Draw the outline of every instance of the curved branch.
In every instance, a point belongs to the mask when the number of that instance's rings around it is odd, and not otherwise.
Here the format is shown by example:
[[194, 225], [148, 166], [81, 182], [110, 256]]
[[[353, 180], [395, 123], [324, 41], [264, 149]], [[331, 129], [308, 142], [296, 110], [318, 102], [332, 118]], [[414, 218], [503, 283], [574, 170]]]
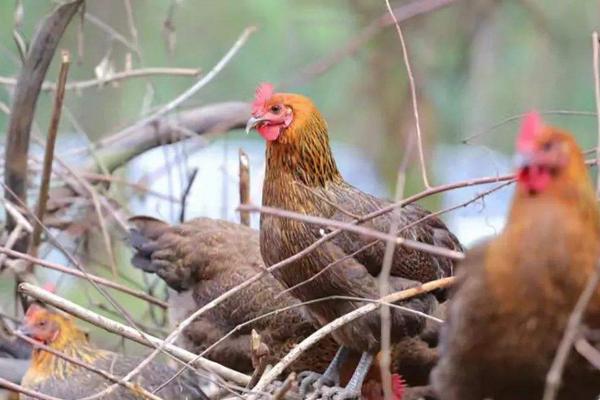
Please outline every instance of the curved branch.
[[165, 116], [157, 119], [152, 122], [137, 128], [125, 136], [117, 134], [101, 140], [95, 147], [95, 158], [85, 170], [98, 172], [99, 164], [105, 166], [108, 171], [112, 172], [137, 156], [153, 148], [166, 144], [174, 143], [190, 137], [189, 133], [191, 132], [201, 135], [209, 133], [220, 133], [235, 129], [244, 127], [250, 115], [250, 107], [249, 103], [232, 101], [232, 102], [217, 103], [181, 112], [175, 116]]
[[[11, 111], [7, 138], [5, 158], [5, 184], [12, 190], [13, 194], [6, 192], [5, 198], [14, 203], [26, 202], [27, 162], [31, 127], [37, 101], [45, 76], [58, 44], [69, 23], [83, 2], [83, 0], [75, 0], [75, 1], [62, 5], [46, 18], [36, 33], [33, 42], [18, 79]], [[14, 220], [9, 217], [7, 221], [7, 230], [12, 230], [15, 226]], [[16, 245], [16, 249], [25, 250], [28, 241], [24, 240]]]

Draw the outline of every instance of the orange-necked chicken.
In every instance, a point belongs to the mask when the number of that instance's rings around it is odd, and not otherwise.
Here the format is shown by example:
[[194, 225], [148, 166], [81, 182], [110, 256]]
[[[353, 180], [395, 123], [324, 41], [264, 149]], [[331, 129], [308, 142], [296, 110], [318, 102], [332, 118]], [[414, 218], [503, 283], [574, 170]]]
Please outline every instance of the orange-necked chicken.
[[[266, 171], [263, 192], [263, 205], [342, 221], [350, 221], [389, 205], [388, 201], [366, 194], [345, 181], [339, 173], [329, 145], [327, 124], [319, 111], [309, 98], [297, 94], [274, 93], [272, 85], [262, 84], [257, 90], [251, 117], [247, 124], [247, 131], [255, 128], [266, 141]], [[351, 232], [344, 232], [301, 258], [273, 273], [302, 302], [330, 296], [347, 296], [372, 299], [379, 297], [378, 276], [382, 268], [385, 244]], [[332, 334], [341, 347], [324, 376], [308, 375], [301, 384], [304, 394], [314, 385], [321, 391], [334, 392], [336, 398], [354, 398], [359, 395], [361, 385], [375, 354], [380, 348], [380, 313], [372, 313], [343, 326]], [[321, 238], [328, 230], [323, 227], [263, 213], [261, 217], [260, 234], [261, 253], [266, 264], [270, 266], [298, 253]], [[416, 204], [412, 204], [368, 221], [364, 225], [387, 233], [393, 224], [399, 225], [399, 236], [454, 250], [462, 249], [457, 239], [440, 220]], [[393, 290], [400, 290], [432, 280], [452, 275], [454, 264], [452, 260], [403, 247], [396, 247], [391, 272], [390, 285]], [[359, 301], [341, 300], [329, 300], [308, 304], [307, 309], [317, 325], [324, 325], [364, 304]], [[413, 313], [391, 309], [392, 341], [417, 335], [424, 329], [425, 319]], [[348, 350], [362, 352], [362, 358], [346, 388], [339, 388], [339, 365], [347, 356]], [[424, 295], [402, 303], [407, 308], [430, 314], [438, 304], [434, 295]], [[445, 293], [437, 293], [438, 298], [442, 299]], [[326, 388], [334, 383], [335, 388]]]
[[[572, 136], [559, 129], [544, 125], [537, 114], [532, 113], [525, 117], [517, 142], [517, 151], [522, 163], [517, 172], [516, 190], [506, 226], [499, 236], [469, 252], [458, 273], [456, 291], [450, 301], [446, 325], [443, 329], [441, 359], [432, 376], [434, 387], [442, 400], [479, 400], [484, 398], [520, 400], [541, 399], [547, 374], [566, 326], [570, 314], [588, 279], [594, 272], [600, 256], [600, 215], [595, 194], [580, 150]], [[558, 399], [597, 399], [600, 392], [600, 372], [574, 351], [565, 367]], [[600, 291], [596, 290], [585, 316], [585, 322], [590, 328], [600, 329]]]
[[[19, 329], [21, 333], [50, 348], [82, 362], [105, 371], [120, 378], [124, 376], [140, 364], [143, 358], [125, 356], [93, 347], [89, 342], [85, 333], [77, 327], [71, 318], [57, 312], [52, 312], [35, 304], [29, 307], [23, 323]], [[24, 387], [52, 396], [67, 400], [79, 399], [99, 393], [114, 383], [106, 378], [86, 368], [74, 364], [40, 348], [34, 348], [30, 367], [21, 382]], [[193, 376], [185, 374], [158, 391], [156, 395], [166, 400], [193, 399], [209, 400], [200, 388], [199, 383]], [[160, 386], [175, 374], [177, 370], [162, 364], [152, 362], [133, 378], [132, 382], [150, 391]], [[115, 390], [105, 395], [102, 399], [140, 399], [147, 398], [142, 393], [119, 385]], [[34, 399], [26, 396], [21, 399]]]

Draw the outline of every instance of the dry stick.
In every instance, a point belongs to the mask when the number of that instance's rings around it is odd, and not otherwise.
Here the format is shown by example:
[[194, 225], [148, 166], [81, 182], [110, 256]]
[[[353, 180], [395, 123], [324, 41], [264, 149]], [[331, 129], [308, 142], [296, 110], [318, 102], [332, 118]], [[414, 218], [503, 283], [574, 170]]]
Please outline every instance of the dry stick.
[[598, 263], [595, 271], [588, 279], [587, 283], [578, 300], [570, 316], [561, 341], [556, 353], [550, 369], [546, 377], [546, 384], [544, 392], [543, 400], [554, 400], [558, 393], [564, 368], [571, 350], [573, 343], [576, 339], [579, 332], [586, 308], [598, 286], [600, 282], [600, 263]]
[[[18, 211], [14, 205], [6, 200], [3, 200], [7, 213], [10, 214], [16, 223], [16, 225], [12, 232], [9, 235], [4, 245], [7, 248], [12, 248], [19, 238], [24, 228], [29, 235], [33, 232], [33, 228], [27, 219]], [[2, 271], [7, 258], [6, 254], [2, 253], [0, 256], [0, 271]]]
[[195, 167], [189, 175], [187, 183], [185, 188], [181, 197], [181, 209], [179, 218], [179, 222], [182, 223], [185, 221], [186, 215], [186, 210], [187, 200], [192, 187], [197, 175], [199, 169]]
[[461, 252], [422, 242], [384, 233], [377, 230], [357, 225], [353, 222], [349, 223], [331, 219], [308, 215], [276, 208], [263, 206], [251, 205], [241, 205], [237, 208], [241, 210], [276, 216], [278, 217], [292, 219], [304, 222], [310, 224], [333, 227], [341, 230], [355, 233], [385, 241], [391, 241], [398, 245], [425, 252], [431, 254], [456, 260], [460, 260], [464, 258], [464, 254]]
[[[462, 144], [467, 144], [474, 139], [488, 134], [508, 123], [514, 121], [519, 120], [528, 114], [526, 113], [522, 113], [520, 114], [512, 115], [500, 121], [489, 127], [485, 130], [478, 133], [473, 134], [461, 140]], [[542, 115], [569, 115], [578, 116], [595, 117], [599, 114], [595, 112], [582, 111], [568, 110], [541, 110], [537, 112]]]
[[[245, 29], [231, 48], [215, 66], [202, 78], [176, 98], [148, 116], [136, 122], [115, 135], [111, 136], [111, 140], [116, 140], [149, 123], [162, 116], [174, 110], [191, 97], [199, 90], [211, 81], [229, 62], [247, 41], [250, 35], [257, 30], [252, 26]], [[109, 142], [105, 140], [102, 142], [106, 144]]]
[[7, 255], [14, 258], [19, 258], [31, 263], [66, 274], [89, 280], [99, 284], [122, 292], [149, 302], [165, 309], [169, 306], [167, 303], [144, 292], [130, 288], [101, 277], [88, 273], [84, 273], [78, 270], [44, 260], [25, 253], [15, 251], [6, 247], [0, 247], [0, 253]]
[[[401, 28], [390, 4], [389, 0], [385, 0], [387, 8], [394, 22], [401, 44], [404, 62], [408, 75], [414, 116], [418, 142], [418, 150], [423, 182], [426, 188], [430, 188], [426, 167], [424, 152], [422, 135], [421, 132], [417, 98], [415, 81], [410, 62], [407, 48]], [[386, 400], [388, 400], [388, 396], [386, 394]]]
[[[5, 198], [16, 204], [21, 203], [26, 204], [27, 165], [30, 135], [36, 104], [44, 78], [59, 41], [70, 21], [84, 1], [78, 0], [61, 5], [45, 19], [36, 33], [29, 52], [22, 69], [16, 86], [7, 134], [7, 140], [5, 154], [5, 184], [13, 193], [5, 192]], [[24, 250], [28, 247], [26, 238], [16, 243], [16, 250]], [[7, 218], [7, 230], [12, 230], [15, 224], [12, 218]]]
[[253, 389], [254, 392], [260, 392], [280, 374], [305, 351], [327, 335], [344, 325], [366, 314], [375, 310], [381, 306], [382, 302], [390, 303], [394, 303], [452, 285], [454, 281], [455, 277], [450, 277], [424, 283], [423, 285], [394, 293], [379, 299], [379, 301], [362, 306], [351, 312], [337, 318], [316, 331], [296, 346], [270, 370], [260, 379], [258, 384]]
[[0, 386], [8, 390], [26, 395], [37, 399], [44, 400], [63, 400], [56, 397], [51, 396], [29, 389], [17, 384], [11, 382], [0, 377]]
[[581, 355], [597, 369], [600, 370], [600, 352], [597, 348], [593, 346], [584, 338], [581, 338], [576, 341], [574, 345], [579, 354]]
[[[355, 302], [372, 303], [377, 303], [389, 307], [398, 309], [407, 313], [411, 313], [441, 324], [444, 322], [440, 319], [416, 310], [402, 306], [385, 302], [378, 299], [377, 300], [358, 297], [346, 296], [340, 296], [334, 295], [302, 302], [277, 309], [260, 315], [237, 325], [232, 329], [197, 355], [195, 359], [187, 363], [187, 365], [180, 369], [172, 376], [154, 390], [156, 392], [173, 381], [184, 372], [186, 366], [191, 365], [197, 358], [202, 357], [210, 352], [214, 348], [231, 336], [248, 326], [258, 321], [268, 317], [274, 315], [296, 308], [303, 307], [307, 305], [333, 300], [346, 300]], [[255, 379], [253, 375], [249, 385]]]
[[[393, 396], [390, 366], [391, 366], [391, 309], [386, 305], [382, 305], [380, 309], [381, 330], [381, 349], [379, 362], [381, 381], [383, 388], [384, 400], [391, 400]], [[391, 270], [396, 248], [394, 241], [388, 240], [385, 244], [384, 254], [381, 271], [378, 278], [379, 288], [379, 296], [383, 297], [389, 294], [390, 290], [389, 285], [389, 281]], [[406, 174], [413, 145], [413, 135], [408, 135], [405, 143], [404, 154], [399, 166], [397, 174], [395, 200], [396, 202], [403, 198], [405, 186]], [[398, 218], [394, 218], [387, 233], [391, 236], [398, 236], [398, 230], [400, 222]]]
[[[239, 152], [239, 188], [240, 204], [244, 205], [250, 203], [250, 176], [249, 157], [240, 147]], [[250, 226], [250, 214], [247, 212], [240, 212], [240, 223], [246, 226]]]
[[[111, 374], [110, 373], [83, 361], [70, 356], [60, 351], [58, 351], [50, 347], [32, 339], [18, 332], [14, 331], [13, 334], [19, 338], [27, 342], [33, 346], [35, 351], [45, 351], [65, 360], [71, 363], [88, 370], [105, 378], [116, 383], [120, 383], [120, 378]], [[135, 385], [129, 382], [125, 382], [121, 385], [130, 390], [134, 393], [138, 393], [142, 394], [146, 397], [155, 400], [162, 400], [161, 398], [147, 391], [139, 384]]]
[[[173, 345], [151, 335], [143, 334], [132, 328], [126, 325], [122, 324], [100, 315], [38, 287], [27, 283], [24, 283], [19, 286], [19, 291], [42, 301], [101, 328], [119, 335], [151, 348], [158, 346], [163, 348], [170, 355], [186, 362], [196, 358], [196, 355], [177, 346]], [[197, 360], [196, 364], [200, 367], [215, 373], [240, 385], [245, 385], [250, 381], [250, 377], [209, 360], [202, 358]]]
[[[595, 93], [596, 109], [597, 116], [598, 120], [598, 141], [599, 145], [596, 151], [596, 156], [597, 166], [600, 166], [600, 75], [599, 48], [600, 44], [599, 41], [598, 34], [595, 30], [592, 35], [593, 47], [593, 69]], [[597, 175], [597, 196], [600, 196], [600, 170]]]
[[[117, 302], [111, 294], [93, 280], [88, 279], [89, 283], [103, 296], [107, 299], [107, 300], [116, 310], [120, 312], [123, 317], [140, 335], [144, 336], [144, 332], [136, 326], [135, 322], [128, 312]], [[61, 251], [70, 262], [74, 265], [87, 277], [88, 273], [83, 267], [64, 247], [51, 233], [43, 224], [41, 221], [36, 220], [36, 222], [41, 224], [48, 237], [49, 241]], [[11, 192], [10, 188], [3, 184], [2, 185], [5, 191]], [[27, 210], [35, 220], [36, 216], [28, 210]], [[21, 200], [16, 196], [17, 201]]]
[[[70, 62], [70, 55], [68, 51], [63, 50], [61, 56], [62, 57], [61, 64], [50, 124], [47, 137], [43, 165], [42, 178], [40, 187], [36, 212], [37, 220], [43, 221], [48, 199], [48, 194], [53, 162], [55, 145], [60, 121], [65, 92], [65, 88]], [[35, 223], [33, 232], [29, 252], [33, 257], [37, 256], [38, 247], [41, 239], [42, 227], [40, 223]]]
[[[115, 73], [104, 78], [98, 79], [93, 79], [71, 82], [65, 85], [65, 90], [80, 90], [84, 89], [104, 86], [110, 83], [114, 83], [132, 78], [146, 77], [151, 76], [171, 76], [194, 77], [198, 76], [202, 70], [198, 68], [167, 68], [156, 67], [152, 68], [147, 68], [133, 69]], [[18, 82], [15, 78], [0, 76], [0, 85], [14, 86]], [[41, 91], [55, 91], [57, 88], [57, 84], [53, 82], [43, 82]]]

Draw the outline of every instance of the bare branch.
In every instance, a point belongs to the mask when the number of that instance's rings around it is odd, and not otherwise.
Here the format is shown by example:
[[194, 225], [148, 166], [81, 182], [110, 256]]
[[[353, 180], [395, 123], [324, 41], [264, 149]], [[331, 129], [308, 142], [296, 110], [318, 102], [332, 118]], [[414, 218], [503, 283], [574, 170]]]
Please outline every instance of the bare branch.
[[[241, 149], [239, 149], [239, 187], [240, 205], [250, 204], [250, 174], [249, 159], [247, 154]], [[240, 221], [242, 225], [250, 226], [250, 213], [242, 211], [240, 214]]]
[[[258, 384], [253, 389], [254, 393], [262, 391], [293, 362], [305, 351], [327, 335], [344, 325], [366, 314], [375, 310], [381, 306], [382, 302], [389, 303], [394, 303], [442, 288], [452, 285], [454, 281], [454, 277], [445, 278], [428, 282], [418, 287], [412, 288], [391, 294], [379, 299], [379, 301], [365, 305], [332, 321], [319, 329], [293, 348], [291, 351], [260, 379]], [[257, 399], [254, 395], [250, 400]]]
[[[189, 137], [186, 132], [194, 132], [200, 135], [215, 132], [226, 132], [232, 129], [241, 128], [245, 125], [250, 114], [250, 107], [248, 103], [242, 102], [226, 102], [213, 104], [181, 112], [175, 117], [166, 116], [155, 120], [150, 124], [143, 125], [123, 136], [118, 133], [102, 140], [95, 146], [97, 159], [111, 172], [147, 150], [166, 144], [174, 143]], [[85, 169], [89, 171], [97, 171], [98, 162], [94, 161]]]
[[[70, 56], [67, 51], [63, 51], [62, 56], [62, 60], [57, 87], [50, 124], [47, 137], [43, 165], [42, 178], [40, 187], [36, 212], [37, 220], [43, 221], [48, 199], [48, 193], [54, 155], [54, 150], [61, 116], [62, 108], [65, 92], [65, 86], [70, 63]], [[37, 255], [37, 249], [40, 243], [42, 228], [41, 223], [35, 223], [30, 246], [30, 253], [33, 257]]]
[[0, 253], [5, 254], [11, 257], [22, 259], [28, 262], [69, 275], [89, 280], [103, 286], [111, 288], [141, 299], [147, 301], [164, 309], [168, 308], [168, 304], [161, 300], [149, 295], [143, 291], [135, 290], [112, 281], [92, 274], [82, 272], [76, 269], [71, 268], [35, 257], [28, 254], [16, 251], [6, 247], [0, 247]]
[[[5, 199], [17, 204], [15, 197], [26, 205], [27, 162], [31, 127], [38, 96], [46, 73], [60, 39], [70, 21], [84, 0], [76, 0], [60, 6], [50, 15], [44, 21], [36, 33], [26, 60], [21, 71], [15, 91], [7, 135], [7, 140], [5, 158], [5, 183], [14, 193], [5, 193]], [[24, 241], [15, 245], [18, 250], [23, 250], [27, 249], [27, 243]], [[16, 223], [8, 217], [7, 229], [12, 230]]]
[[246, 42], [252, 33], [256, 31], [256, 27], [247, 27], [242, 33], [232, 47], [214, 67], [209, 73], [176, 98], [148, 116], [138, 121], [134, 124], [109, 138], [102, 141], [106, 144], [114, 140], [119, 139], [144, 126], [165, 115], [174, 110], [190, 98], [219, 74], [222, 70], [237, 53]]
[[3, 378], [0, 378], [0, 386], [9, 390], [19, 393], [24, 394], [31, 397], [42, 400], [61, 400], [61, 399], [51, 396], [29, 389], [17, 384], [11, 382]]
[[[136, 78], [152, 76], [171, 76], [192, 77], [199, 76], [201, 69], [179, 68], [163, 68], [157, 67], [155, 68], [144, 68], [128, 70], [115, 73], [105, 78], [98, 79], [94, 79], [72, 82], [68, 83], [65, 87], [66, 90], [79, 90], [102, 87], [110, 83], [114, 83], [132, 78]], [[17, 84], [17, 80], [13, 78], [0, 76], [0, 84], [4, 85], [13, 86]], [[55, 91], [57, 86], [55, 82], [43, 82], [41, 89], [43, 91]]]
[[464, 258], [464, 253], [437, 246], [405, 238], [387, 234], [370, 228], [356, 225], [354, 222], [350, 223], [314, 216], [299, 213], [270, 207], [251, 205], [241, 205], [237, 208], [244, 211], [257, 212], [270, 215], [297, 220], [310, 224], [326, 226], [336, 228], [340, 230], [352, 232], [385, 241], [391, 240], [398, 245], [422, 251], [431, 254], [449, 258], [451, 259], [460, 260]]
[[[416, 91], [416, 86], [408, 54], [408, 52], [404, 37], [397, 18], [392, 9], [389, 0], [385, 0], [388, 11], [394, 22], [401, 44], [403, 57], [409, 80], [409, 84], [411, 92], [411, 97], [417, 137], [418, 143], [419, 158], [423, 182], [426, 188], [430, 188], [425, 161], [423, 140], [421, 132], [420, 121], [418, 107], [418, 103]], [[388, 400], [388, 394], [386, 388], [386, 400]]]

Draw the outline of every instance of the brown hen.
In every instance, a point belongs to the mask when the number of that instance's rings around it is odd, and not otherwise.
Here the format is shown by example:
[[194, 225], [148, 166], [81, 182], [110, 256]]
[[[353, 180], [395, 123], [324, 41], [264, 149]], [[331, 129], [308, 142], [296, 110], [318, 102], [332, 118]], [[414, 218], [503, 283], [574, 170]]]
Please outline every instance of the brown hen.
[[[221, 220], [205, 218], [197, 218], [175, 226], [150, 217], [134, 217], [129, 220], [133, 226], [131, 230], [131, 242], [136, 252], [132, 260], [133, 265], [145, 271], [155, 273], [161, 277], [171, 289], [169, 295], [169, 311], [172, 322], [176, 324], [210, 301], [232, 288], [251, 278], [265, 269], [260, 253], [258, 232], [245, 226]], [[181, 334], [180, 345], [195, 353], [201, 352], [241, 324], [276, 310], [284, 310], [244, 326], [227, 339], [209, 351], [205, 356], [219, 363], [242, 372], [252, 372], [251, 330], [255, 329], [268, 349], [265, 362], [275, 364], [298, 343], [314, 332], [315, 328], [298, 305], [299, 301], [284, 291], [283, 286], [269, 274], [265, 274], [260, 280], [235, 294], [201, 316]], [[326, 337], [307, 352], [290, 367], [290, 371], [324, 370], [335, 353], [337, 345], [331, 338]]]
[[[248, 121], [247, 130], [254, 128], [267, 140], [266, 169], [262, 205], [342, 221], [350, 221], [390, 205], [388, 201], [366, 194], [345, 181], [340, 174], [330, 149], [326, 122], [311, 100], [301, 95], [285, 93], [273, 93], [272, 85], [264, 84], [257, 89], [252, 118]], [[303, 302], [330, 296], [348, 296], [371, 299], [379, 298], [378, 276], [382, 267], [386, 243], [345, 231], [298, 260], [276, 271], [274, 275]], [[331, 366], [315, 384], [339, 384], [339, 363], [345, 359], [348, 348], [364, 354], [348, 386], [336, 395], [340, 398], [356, 397], [375, 354], [380, 348], [381, 327], [379, 313], [372, 313], [345, 325], [332, 334], [342, 347]], [[261, 217], [261, 250], [265, 263], [270, 266], [294, 255], [316, 242], [328, 232], [328, 228], [263, 213]], [[440, 220], [416, 204], [411, 204], [368, 221], [362, 225], [387, 233], [391, 226], [398, 225], [399, 236], [454, 250], [462, 250], [459, 242]], [[394, 254], [389, 284], [393, 290], [401, 290], [432, 280], [452, 275], [454, 264], [452, 260], [403, 247], [397, 247]], [[363, 302], [337, 299], [312, 303], [307, 308], [318, 325], [323, 325], [361, 306]], [[413, 313], [391, 309], [392, 340], [397, 341], [417, 335], [424, 329], [426, 319]], [[438, 302], [433, 295], [424, 295], [402, 303], [413, 310], [428, 313], [435, 311]], [[313, 375], [306, 378], [303, 386], [306, 391], [310, 382], [317, 378]], [[442, 300], [445, 294], [441, 292], [435, 295]]]
[[[517, 173], [517, 186], [506, 226], [498, 237], [470, 251], [459, 272], [456, 292], [449, 305], [447, 324], [443, 331], [441, 360], [431, 376], [441, 400], [478, 400], [489, 397], [495, 400], [537, 400], [542, 398], [545, 380], [570, 314], [587, 281], [596, 268], [600, 250], [600, 215], [595, 194], [580, 150], [572, 136], [556, 128], [544, 126], [536, 113], [526, 117], [517, 142], [517, 151], [524, 162]], [[600, 392], [600, 372], [574, 351], [565, 367], [558, 399], [597, 399]], [[592, 328], [600, 328], [600, 291], [596, 291], [586, 313], [585, 322]]]

